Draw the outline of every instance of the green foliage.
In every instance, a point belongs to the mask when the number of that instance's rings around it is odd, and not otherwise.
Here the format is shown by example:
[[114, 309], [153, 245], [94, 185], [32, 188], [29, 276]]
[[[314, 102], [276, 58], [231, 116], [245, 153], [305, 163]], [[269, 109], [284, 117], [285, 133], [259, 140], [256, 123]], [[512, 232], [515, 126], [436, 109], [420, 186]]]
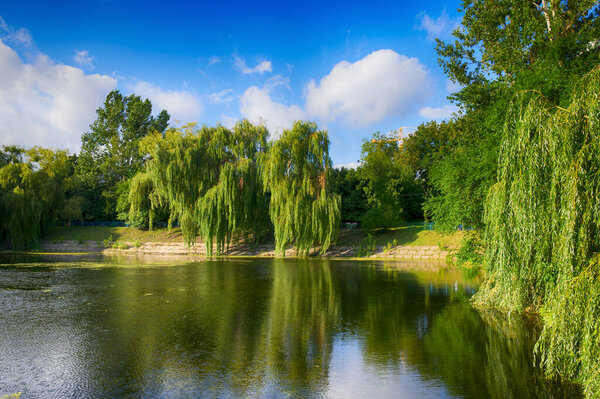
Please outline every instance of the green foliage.
[[315, 123], [297, 121], [291, 130], [284, 130], [280, 138], [274, 142], [265, 157], [262, 167], [262, 176], [265, 190], [270, 191], [270, 214], [273, 225], [277, 252], [284, 252], [288, 245], [294, 244], [298, 253], [307, 254], [316, 243], [321, 244], [321, 254], [336, 240], [340, 222], [340, 196], [332, 192], [328, 184], [331, 171], [331, 161], [329, 157], [329, 140], [326, 132], [318, 129]]
[[0, 150], [0, 168], [8, 164], [14, 164], [23, 162], [24, 149], [18, 146], [10, 145], [4, 145]]
[[103, 240], [103, 244], [105, 248], [111, 248], [114, 242], [112, 234], [109, 237]]
[[24, 190], [17, 186], [11, 191], [5, 190], [2, 196], [2, 216], [3, 228], [6, 229], [11, 240], [13, 249], [23, 249], [35, 244], [41, 233], [41, 223], [43, 210], [41, 202], [31, 194], [26, 193]]
[[313, 123], [297, 123], [292, 130], [284, 132], [281, 138], [275, 141], [267, 152], [267, 129], [263, 126], [255, 126], [246, 121], [240, 121], [231, 131], [221, 126], [197, 128], [193, 125], [167, 131], [165, 135], [153, 134], [142, 141], [141, 149], [149, 156], [145, 171], [137, 174], [129, 183], [129, 219], [132, 224], [139, 220], [152, 220], [154, 209], [166, 203], [180, 222], [185, 241], [191, 246], [199, 236], [205, 241], [208, 254], [212, 254], [214, 243], [219, 254], [235, 233], [256, 242], [269, 228], [269, 209], [274, 227], [277, 250], [282, 251], [288, 245], [294, 243], [298, 252], [307, 253], [317, 242], [324, 252], [336, 237], [339, 224], [339, 196], [330, 192], [328, 181], [331, 165], [328, 153], [328, 141], [326, 133], [317, 130]]
[[[579, 78], [599, 63], [600, 55], [597, 46], [600, 27], [597, 22], [600, 8], [596, 1], [559, 2], [555, 1], [533, 2], [521, 0], [510, 0], [500, 4], [483, 0], [465, 0], [462, 6], [464, 13], [461, 29], [454, 31], [455, 42], [446, 43], [438, 40], [437, 48], [440, 64], [451, 80], [460, 84], [463, 89], [448, 97], [460, 107], [460, 113], [446, 125], [437, 126], [438, 133], [430, 134], [428, 126], [421, 126], [414, 137], [407, 140], [407, 151], [419, 154], [433, 144], [432, 155], [409, 157], [413, 169], [423, 177], [427, 197], [425, 208], [427, 218], [431, 217], [439, 228], [446, 231], [453, 230], [460, 224], [484, 228], [483, 214], [485, 198], [497, 175], [497, 158], [500, 151], [501, 134], [511, 97], [518, 91], [533, 89], [540, 91], [551, 103], [559, 105], [568, 104], [572, 89]], [[440, 153], [438, 144], [444, 136], [450, 139]], [[450, 128], [450, 135], [445, 135], [444, 128]]]
[[537, 346], [538, 357], [543, 368], [550, 374], [582, 381], [587, 397], [597, 397], [600, 393], [597, 374], [600, 367], [600, 285], [598, 279], [600, 268], [597, 255], [600, 250], [600, 108], [600, 68], [596, 68], [579, 83], [567, 109], [555, 107], [538, 93], [522, 93], [515, 100], [508, 115], [499, 163], [498, 182], [493, 186], [486, 204], [486, 241], [488, 245], [486, 256], [487, 279], [475, 298], [475, 303], [500, 307], [509, 310], [521, 310], [531, 307], [540, 308], [544, 321], [544, 328]]
[[123, 250], [129, 249], [129, 245], [127, 243], [119, 241], [114, 241], [116, 242], [111, 243], [110, 247], [114, 249], [118, 249]]
[[398, 243], [397, 239], [392, 240], [394, 241], [388, 241], [384, 248], [384, 252], [386, 253], [388, 252], [394, 247], [398, 245]]
[[125, 203], [129, 205], [127, 216], [127, 220], [130, 225], [140, 228], [148, 228], [152, 230], [156, 211], [166, 202], [163, 199], [154, 189], [154, 185], [150, 176], [146, 173], [140, 172], [128, 181], [126, 188], [128, 189], [127, 196]]
[[61, 213], [59, 219], [63, 221], [70, 222], [76, 220], [81, 220], [83, 213], [84, 199], [80, 196], [73, 196], [73, 197], [66, 199]]
[[436, 151], [424, 159], [420, 170], [425, 170], [427, 179], [426, 184], [428, 194], [424, 207], [427, 216], [436, 222], [436, 228], [442, 231], [454, 231], [460, 224], [479, 229], [483, 227], [483, 212], [485, 200], [490, 187], [495, 182], [497, 167], [497, 160], [500, 144], [501, 131], [506, 108], [508, 92], [501, 90], [490, 90], [485, 98], [479, 98], [478, 108], [454, 120], [448, 122], [420, 127], [414, 135], [419, 136], [423, 130], [424, 139], [438, 137], [439, 145], [435, 145]]
[[208, 189], [200, 201], [199, 214], [201, 222], [201, 234], [212, 249], [213, 237], [219, 252], [224, 249], [224, 245], [228, 243], [233, 233], [240, 232], [246, 235], [247, 239], [253, 238], [256, 243], [269, 227], [267, 214], [268, 205], [260, 175], [259, 165], [260, 157], [266, 150], [266, 140], [268, 132], [264, 126], [255, 126], [245, 120], [235, 125], [229, 136], [225, 135], [222, 147], [231, 149], [222, 156], [226, 162], [221, 166], [216, 184]]
[[356, 169], [334, 168], [331, 172], [330, 178], [332, 191], [339, 195], [341, 199], [341, 215], [340, 217], [342, 222], [356, 222], [360, 221], [367, 207], [367, 199], [364, 191], [361, 186], [361, 182], [359, 174]]
[[14, 249], [21, 249], [34, 245], [43, 231], [53, 222], [59, 220], [69, 221], [81, 214], [81, 199], [72, 194], [78, 183], [77, 178], [73, 174], [73, 164], [74, 160], [66, 151], [60, 150], [55, 151], [38, 147], [27, 150], [16, 147], [4, 147], [2, 153], [3, 164], [0, 168], [0, 232], [6, 231], [12, 242]]
[[145, 171], [132, 180], [130, 188], [130, 219], [146, 212], [152, 213], [157, 207], [163, 204], [171, 209], [171, 219], [176, 216], [180, 222], [184, 240], [191, 246], [199, 235], [206, 243], [208, 254], [212, 254], [214, 243], [219, 254], [234, 234], [239, 233], [257, 241], [268, 227], [267, 202], [259, 172], [260, 154], [266, 151], [267, 129], [262, 126], [255, 126], [246, 121], [240, 121], [231, 131], [222, 126], [196, 128], [193, 123], [181, 129], [170, 129], [165, 135], [155, 134], [148, 136], [142, 144], [142, 151], [150, 155]]
[[393, 227], [401, 225], [405, 220], [422, 217], [421, 204], [423, 200], [423, 193], [422, 186], [415, 180], [413, 172], [401, 156], [402, 152], [396, 141], [390, 141], [388, 137], [379, 133], [375, 133], [372, 139], [363, 141], [361, 162], [358, 173], [362, 181], [362, 186], [368, 200], [368, 208], [361, 219], [364, 228]]
[[431, 169], [435, 162], [447, 156], [455, 144], [456, 140], [455, 136], [457, 132], [454, 127], [456, 124], [454, 121], [439, 123], [432, 121], [430, 122], [421, 124], [414, 132], [404, 139], [400, 156], [401, 162], [409, 167], [411, 171], [414, 175], [414, 179], [422, 185], [425, 196], [429, 195], [432, 190], [432, 186], [429, 177]]
[[536, 88], [554, 103], [565, 102], [579, 76], [589, 71], [598, 63], [599, 57], [593, 46], [598, 38], [600, 28], [597, 21], [600, 11], [600, 4], [593, 0], [563, 2], [555, 1], [543, 1], [509, 0], [500, 4], [483, 0], [465, 0], [462, 5], [463, 16], [462, 29], [454, 31], [455, 43], [447, 43], [437, 40], [437, 48], [441, 65], [452, 80], [466, 88], [454, 97], [462, 104], [474, 104], [472, 91], [494, 80], [515, 90]]
[[485, 249], [479, 233], [475, 232], [476, 233], [471, 233], [464, 236], [459, 249], [455, 254], [455, 258], [457, 266], [464, 269], [471, 269], [475, 268], [478, 269], [483, 265]]
[[86, 210], [86, 218], [111, 220], [117, 216], [117, 200], [119, 196], [117, 191], [120, 182], [133, 176], [143, 167], [144, 157], [139, 151], [139, 143], [142, 138], [155, 131], [161, 133], [166, 130], [170, 116], [165, 110], [161, 111], [157, 117], [152, 116], [152, 105], [149, 100], [143, 100], [138, 96], [132, 95], [125, 97], [116, 90], [109, 93], [103, 106], [97, 110], [97, 118], [90, 126], [90, 130], [82, 135], [82, 144], [80, 156], [77, 165], [77, 173], [80, 177], [83, 184]]
[[[117, 197], [116, 212], [117, 212], [116, 217], [117, 220], [128, 221], [131, 205], [129, 197], [130, 191], [130, 186], [131, 180], [137, 176], [136, 174], [132, 179], [128, 179], [120, 182], [117, 184], [116, 193]], [[133, 224], [137, 227], [145, 227], [142, 225], [140, 226]], [[148, 218], [146, 216], [146, 221]]]
[[366, 237], [360, 242], [358, 247], [357, 254], [358, 257], [367, 257], [373, 255], [376, 251], [376, 240], [372, 234], [368, 233]]

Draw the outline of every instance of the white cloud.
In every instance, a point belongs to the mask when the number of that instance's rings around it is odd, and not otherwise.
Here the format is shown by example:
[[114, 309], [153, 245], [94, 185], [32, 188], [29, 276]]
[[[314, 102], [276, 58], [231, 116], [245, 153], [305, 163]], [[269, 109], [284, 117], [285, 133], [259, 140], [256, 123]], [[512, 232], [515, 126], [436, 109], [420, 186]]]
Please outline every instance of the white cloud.
[[207, 95], [208, 99], [211, 103], [224, 103], [232, 101], [235, 98], [230, 94], [233, 93], [233, 89], [224, 89], [219, 92], [213, 93], [209, 95]]
[[431, 107], [425, 107], [420, 110], [419, 114], [423, 117], [433, 120], [442, 120], [449, 119], [452, 115], [458, 111], [458, 108], [454, 105], [446, 105], [437, 108]]
[[264, 87], [271, 91], [278, 87], [279, 86], [285, 87], [287, 90], [291, 91], [290, 80], [289, 78], [281, 75], [276, 75], [269, 78], [265, 81]]
[[339, 169], [343, 168], [348, 169], [355, 169], [359, 167], [360, 166], [360, 162], [356, 161], [358, 162], [352, 162], [340, 164], [337, 164], [333, 166], [334, 168]]
[[[47, 56], [39, 54], [32, 63], [25, 63], [17, 53], [0, 39], [0, 144], [15, 144], [27, 146], [38, 145], [52, 147], [65, 147], [72, 151], [79, 150], [81, 134], [88, 130], [88, 126], [96, 118], [95, 111], [103, 102], [108, 92], [116, 87], [117, 80], [107, 75], [93, 74], [86, 74], [81, 69], [61, 64], [55, 64]], [[29, 41], [29, 45], [33, 45], [29, 37]]]
[[32, 48], [34, 44], [32, 37], [28, 30], [24, 28], [15, 28], [8, 25], [0, 15], [0, 40], [4, 41], [5, 43], [14, 44], [28, 48]]
[[264, 122], [272, 136], [277, 136], [282, 130], [290, 128], [294, 121], [304, 119], [304, 113], [302, 109], [296, 105], [287, 106], [272, 100], [270, 94], [270, 88], [266, 87], [260, 88], [256, 86], [250, 86], [240, 98], [240, 114], [244, 117], [255, 123], [259, 123]]
[[146, 81], [138, 81], [131, 89], [135, 94], [149, 99], [152, 103], [154, 112], [157, 112], [163, 109], [167, 110], [171, 116], [171, 121], [175, 120], [186, 123], [188, 122], [197, 121], [203, 112], [203, 107], [199, 99], [193, 94], [188, 91], [182, 90], [165, 90]]
[[87, 50], [75, 50], [74, 61], [78, 64], [83, 67], [88, 67], [86, 68], [92, 69], [94, 68], [93, 61], [95, 57], [91, 56]]
[[272, 65], [271, 61], [264, 60], [257, 64], [255, 67], [251, 68], [247, 66], [245, 60], [244, 60], [237, 56], [233, 56], [235, 57], [234, 67], [242, 73], [245, 74], [262, 74], [266, 72], [272, 72]]
[[439, 17], [433, 18], [425, 12], [421, 12], [417, 17], [419, 22], [414, 28], [418, 30], [427, 32], [427, 38], [430, 40], [435, 40], [435, 38], [446, 39], [450, 37], [453, 30], [459, 27], [460, 23], [460, 18], [452, 19], [450, 18], [445, 9], [444, 9]]
[[232, 129], [238, 120], [238, 118], [233, 117], [225, 115], [221, 115], [221, 124], [227, 128]]
[[348, 124], [364, 127], [379, 122], [385, 118], [403, 116], [408, 114], [427, 100], [431, 93], [429, 74], [425, 66], [421, 64], [417, 58], [410, 58], [388, 49], [373, 52], [355, 63], [343, 61], [334, 66], [331, 72], [320, 80], [318, 86], [313, 80], [309, 83], [306, 96], [306, 109], [309, 116], [319, 118], [325, 121], [341, 120]]
[[222, 61], [220, 57], [216, 56], [210, 56], [208, 60], [208, 64], [209, 66], [212, 65], [219, 63]]

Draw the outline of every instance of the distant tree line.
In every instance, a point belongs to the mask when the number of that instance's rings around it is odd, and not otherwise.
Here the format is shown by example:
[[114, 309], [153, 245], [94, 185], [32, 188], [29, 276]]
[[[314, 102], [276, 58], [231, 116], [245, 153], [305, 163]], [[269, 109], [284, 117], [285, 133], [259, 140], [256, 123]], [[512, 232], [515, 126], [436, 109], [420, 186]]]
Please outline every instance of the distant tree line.
[[125, 98], [116, 90], [109, 94], [103, 107], [97, 111], [98, 117], [82, 137], [82, 148], [79, 155], [70, 155], [64, 150], [53, 150], [36, 147], [27, 150], [16, 146], [4, 146], [0, 151], [0, 230], [3, 238], [10, 238], [15, 249], [33, 246], [53, 223], [77, 220], [126, 220], [133, 226], [152, 229], [154, 221], [179, 222], [186, 242], [191, 245], [200, 237], [211, 254], [214, 242], [219, 253], [234, 237], [256, 242], [271, 233], [280, 252], [291, 245], [304, 254], [317, 244], [323, 252], [335, 241], [340, 222], [340, 197], [332, 190], [328, 135], [313, 123], [299, 121], [275, 140], [267, 141], [268, 133], [265, 127], [242, 120], [231, 129], [220, 126], [212, 127], [189, 124], [181, 128], [168, 128], [169, 115], [165, 110], [153, 118], [151, 102], [134, 95]]
[[139, 228], [152, 228], [155, 222], [179, 223], [186, 242], [193, 244], [199, 236], [211, 249], [215, 243], [219, 252], [234, 237], [256, 242], [266, 237], [274, 237], [279, 251], [290, 244], [304, 253], [315, 244], [325, 249], [335, 241], [340, 222], [360, 222], [367, 228], [398, 226], [406, 221], [423, 219], [422, 206], [425, 196], [423, 186], [407, 163], [405, 151], [379, 133], [363, 143], [360, 167], [354, 169], [332, 169], [327, 133], [311, 122], [298, 122], [269, 143], [267, 128], [242, 120], [231, 129], [190, 124], [180, 128], [169, 128], [170, 115], [164, 110], [153, 117], [151, 102], [136, 95], [124, 96], [119, 91], [112, 91], [98, 110], [96, 119], [82, 136], [81, 151], [77, 154], [37, 147], [27, 149], [15, 146], [5, 146], [0, 149], [0, 223], [1, 239], [10, 238], [14, 248], [30, 248], [56, 222], [121, 220]]

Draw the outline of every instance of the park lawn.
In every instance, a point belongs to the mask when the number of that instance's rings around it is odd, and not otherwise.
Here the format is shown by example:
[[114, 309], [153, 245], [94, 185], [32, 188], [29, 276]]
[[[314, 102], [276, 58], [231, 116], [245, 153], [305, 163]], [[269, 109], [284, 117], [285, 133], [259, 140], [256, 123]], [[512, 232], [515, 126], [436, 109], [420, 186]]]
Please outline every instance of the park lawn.
[[[138, 229], [133, 227], [71, 226], [51, 227], [50, 232], [41, 239], [56, 242], [67, 240], [82, 241], [102, 241], [107, 240], [129, 242], [182, 242], [183, 240], [180, 228], [173, 228], [170, 232], [165, 228], [157, 228], [151, 231]], [[375, 239], [377, 245], [384, 246], [396, 240], [398, 245], [421, 246], [437, 246], [460, 245], [465, 232], [459, 231], [448, 234], [412, 226], [386, 229], [356, 229], [350, 230], [340, 229], [337, 244], [341, 246], [356, 246], [370, 233]], [[272, 239], [267, 239], [266, 242], [272, 242]]]
[[397, 245], [422, 246], [456, 246], [460, 245], [465, 233], [464, 231], [458, 231], [450, 233], [444, 233], [433, 230], [426, 230], [421, 227], [416, 227], [403, 227], [383, 229], [361, 229], [347, 230], [341, 229], [338, 238], [337, 244], [341, 246], [350, 246], [357, 245], [370, 234], [374, 237], [376, 245], [383, 246], [396, 240]]
[[64, 240], [87, 241], [102, 241], [107, 240], [129, 242], [180, 242], [183, 241], [180, 228], [173, 228], [170, 232], [165, 228], [158, 228], [151, 231], [138, 229], [134, 227], [117, 227], [95, 226], [55, 226], [50, 229], [49, 233], [41, 238], [45, 240], [59, 242]]

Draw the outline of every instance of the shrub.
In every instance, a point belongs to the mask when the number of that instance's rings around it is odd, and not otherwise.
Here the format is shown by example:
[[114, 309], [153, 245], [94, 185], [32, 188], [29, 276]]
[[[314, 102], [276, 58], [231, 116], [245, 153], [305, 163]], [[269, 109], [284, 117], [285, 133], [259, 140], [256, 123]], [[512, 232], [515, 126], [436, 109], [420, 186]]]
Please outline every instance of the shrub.
[[367, 237], [365, 237], [359, 244], [359, 246], [357, 254], [358, 257], [364, 257], [371, 256], [376, 250], [376, 241], [372, 234], [368, 232]]

